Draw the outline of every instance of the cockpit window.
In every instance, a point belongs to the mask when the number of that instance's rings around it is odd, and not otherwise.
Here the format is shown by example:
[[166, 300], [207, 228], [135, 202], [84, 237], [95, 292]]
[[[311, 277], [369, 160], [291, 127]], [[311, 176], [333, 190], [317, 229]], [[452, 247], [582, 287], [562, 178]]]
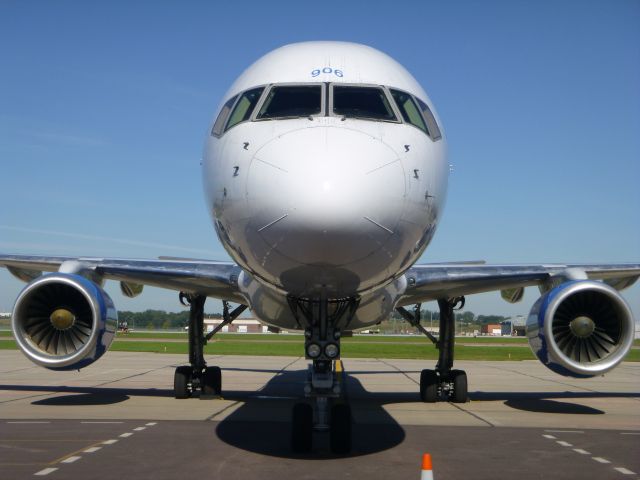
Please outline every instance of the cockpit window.
[[333, 114], [353, 118], [359, 118], [388, 121], [393, 121], [397, 120], [383, 89], [379, 87], [345, 86], [338, 85], [333, 85]]
[[391, 90], [392, 95], [397, 104], [405, 122], [411, 124], [420, 129], [425, 133], [429, 134], [427, 127], [418, 107], [414, 101], [412, 96], [404, 92], [396, 90]]
[[419, 99], [416, 99], [421, 110], [427, 125], [431, 138], [435, 141], [441, 139], [442, 135], [434, 116], [429, 107], [423, 102]]
[[227, 101], [222, 108], [213, 126], [211, 134], [218, 137], [222, 135], [224, 126], [229, 115], [231, 109], [237, 97], [237, 95]]
[[304, 117], [321, 114], [322, 107], [322, 85], [284, 85], [282, 86], [273, 86], [269, 92], [256, 118], [258, 119], [291, 118]]
[[229, 118], [225, 131], [242, 122], [249, 120], [254, 109], [265, 87], [254, 88], [243, 93], [237, 102]]

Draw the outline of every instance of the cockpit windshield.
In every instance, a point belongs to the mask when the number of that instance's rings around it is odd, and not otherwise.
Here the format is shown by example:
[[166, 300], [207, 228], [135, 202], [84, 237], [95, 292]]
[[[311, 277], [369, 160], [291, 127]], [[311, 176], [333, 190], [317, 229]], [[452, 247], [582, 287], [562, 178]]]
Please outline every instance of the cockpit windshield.
[[415, 126], [424, 132], [428, 133], [426, 125], [414, 101], [412, 96], [404, 92], [396, 90], [391, 90], [392, 95], [402, 115], [405, 122]]
[[240, 93], [230, 99], [224, 104], [211, 132], [213, 136], [220, 137], [228, 130], [243, 122], [266, 120], [278, 120], [300, 118], [310, 118], [320, 116], [350, 118], [362, 120], [391, 122], [408, 124], [418, 128], [435, 141], [441, 140], [442, 136], [435, 118], [428, 105], [410, 93], [384, 86], [365, 84], [314, 83], [300, 84], [287, 83], [255, 87]]
[[285, 85], [283, 86], [273, 86], [269, 92], [256, 118], [258, 119], [291, 118], [304, 117], [321, 114], [322, 107], [322, 85]]
[[240, 123], [248, 121], [265, 87], [254, 88], [243, 93], [237, 102], [232, 113], [229, 117], [225, 130], [227, 130]]
[[396, 121], [396, 117], [390, 105], [384, 90], [379, 87], [347, 86], [333, 85], [333, 114], [353, 118], [358, 118], [379, 120], [386, 121]]

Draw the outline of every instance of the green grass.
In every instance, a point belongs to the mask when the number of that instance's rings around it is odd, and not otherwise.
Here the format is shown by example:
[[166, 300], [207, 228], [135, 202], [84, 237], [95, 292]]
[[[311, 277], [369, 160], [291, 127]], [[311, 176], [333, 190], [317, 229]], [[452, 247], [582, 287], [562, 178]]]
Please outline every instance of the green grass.
[[[302, 336], [291, 336], [292, 340], [274, 342], [269, 341], [283, 337], [255, 335], [265, 341], [247, 341], [248, 335], [241, 334], [224, 336], [204, 348], [207, 355], [303, 356]], [[401, 342], [392, 343], [388, 342], [375, 343], [356, 341], [347, 337], [342, 344], [342, 358], [349, 358], [437, 359], [438, 351], [426, 342], [422, 344]], [[493, 347], [456, 345], [455, 356], [457, 360], [531, 360], [535, 358], [530, 350], [521, 346]], [[188, 355], [188, 346], [186, 342], [166, 342], [120, 341], [116, 340], [111, 347], [111, 351], [168, 353]], [[15, 340], [3, 339], [0, 342], [0, 349], [16, 349]], [[630, 351], [625, 361], [640, 361], [640, 350], [635, 349]]]
[[[301, 342], [303, 336], [299, 334], [257, 334], [219, 333], [214, 338], [215, 342], [232, 340], [250, 342], [260, 341], [281, 343], [282, 342]], [[426, 343], [427, 341], [422, 335], [391, 336], [374, 334], [370, 335], [363, 334], [343, 338], [342, 342], [357, 343]], [[156, 339], [160, 341], [164, 339], [181, 340], [188, 341], [188, 336], [186, 332], [169, 332], [165, 333], [156, 331], [137, 331], [126, 334], [118, 333], [116, 339]], [[457, 343], [474, 344], [510, 344], [528, 346], [527, 338], [523, 337], [469, 337], [465, 336], [456, 338]], [[9, 330], [0, 331], [0, 338], [9, 338], [13, 335]], [[640, 346], [640, 338], [633, 341], [633, 346]]]
[[[296, 342], [300, 342], [302, 338], [302, 334], [272, 334], [220, 333], [216, 335], [215, 339], [233, 339], [249, 341], [249, 340], [286, 342], [284, 341]], [[374, 334], [371, 335], [363, 334], [344, 338], [343, 341], [357, 342], [361, 342], [365, 343], [370, 342], [379, 343], [383, 342], [396, 343], [419, 343], [427, 341], [422, 335], [391, 336]], [[121, 333], [117, 333], [117, 338], [132, 339], [144, 338], [145, 339], [181, 339], [186, 342], [188, 338], [187, 332], [168, 332], [166, 333], [154, 331], [138, 331], [125, 334]], [[458, 341], [466, 343], [527, 343], [526, 337], [458, 337]], [[0, 331], [0, 338], [13, 336], [10, 331]]]

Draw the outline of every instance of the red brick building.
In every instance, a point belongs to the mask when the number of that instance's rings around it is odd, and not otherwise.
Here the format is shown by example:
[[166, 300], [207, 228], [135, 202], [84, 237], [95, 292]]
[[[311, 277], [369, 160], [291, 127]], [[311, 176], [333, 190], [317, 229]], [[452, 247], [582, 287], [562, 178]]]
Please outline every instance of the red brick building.
[[487, 324], [481, 326], [481, 334], [484, 335], [490, 335], [501, 336], [502, 334], [502, 326], [499, 324]]

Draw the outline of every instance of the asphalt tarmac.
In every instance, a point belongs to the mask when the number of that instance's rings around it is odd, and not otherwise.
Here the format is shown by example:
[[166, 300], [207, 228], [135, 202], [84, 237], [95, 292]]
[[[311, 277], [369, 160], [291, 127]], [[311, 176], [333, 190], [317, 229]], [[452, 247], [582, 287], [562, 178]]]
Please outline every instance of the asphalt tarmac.
[[343, 457], [330, 454], [327, 435], [316, 433], [312, 455], [294, 455], [289, 448], [290, 417], [293, 404], [301, 398], [306, 366], [305, 359], [289, 357], [210, 356], [208, 362], [223, 368], [223, 398], [212, 400], [174, 400], [172, 392], [173, 369], [186, 359], [179, 355], [110, 352], [97, 363], [79, 372], [51, 372], [33, 365], [17, 351], [0, 351], [0, 480], [46, 477], [51, 479], [178, 478], [272, 479], [291, 478], [309, 479], [348, 478], [418, 479], [423, 452], [432, 454], [435, 479], [591, 479], [640, 478], [640, 363], [625, 363], [604, 377], [581, 380], [559, 377], [536, 362], [456, 362], [456, 367], [468, 371], [470, 403], [423, 404], [417, 394], [420, 369], [433, 367], [431, 362], [407, 360], [344, 359], [347, 395], [354, 417], [352, 453]]

